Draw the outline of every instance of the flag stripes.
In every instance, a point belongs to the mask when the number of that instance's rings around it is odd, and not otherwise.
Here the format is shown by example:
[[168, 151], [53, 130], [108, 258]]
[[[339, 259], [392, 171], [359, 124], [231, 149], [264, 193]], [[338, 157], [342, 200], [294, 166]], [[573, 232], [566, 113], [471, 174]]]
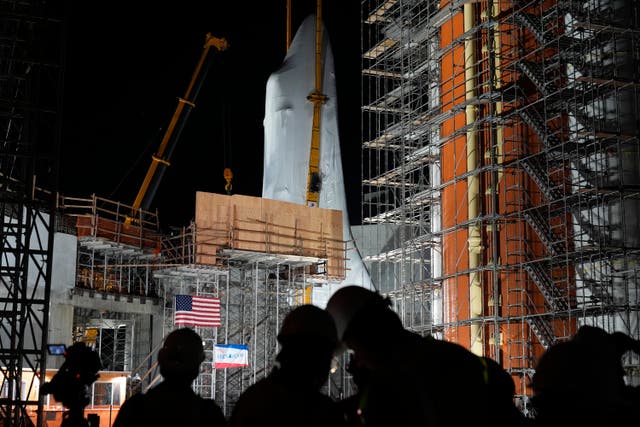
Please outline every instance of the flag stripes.
[[175, 325], [185, 325], [205, 327], [217, 327], [221, 325], [220, 306], [220, 299], [214, 297], [183, 295], [175, 295]]

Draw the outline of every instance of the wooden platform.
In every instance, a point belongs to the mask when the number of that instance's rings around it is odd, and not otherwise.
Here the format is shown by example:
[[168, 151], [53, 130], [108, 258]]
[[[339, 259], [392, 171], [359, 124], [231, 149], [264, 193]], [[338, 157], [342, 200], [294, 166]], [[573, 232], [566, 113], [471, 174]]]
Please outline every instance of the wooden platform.
[[102, 239], [107, 242], [116, 243], [133, 247], [145, 250], [159, 250], [160, 246], [161, 236], [158, 232], [144, 228], [139, 226], [116, 221], [95, 215], [81, 215], [77, 217], [77, 233], [80, 240], [84, 238]]
[[132, 207], [121, 203], [93, 195], [89, 198], [79, 198], [58, 195], [58, 210], [69, 218], [75, 218], [75, 223], [78, 239], [82, 242], [96, 242], [97, 247], [101, 246], [114, 249], [120, 246], [125, 246], [129, 249], [133, 248], [145, 252], [154, 252], [160, 250], [161, 237], [157, 214], [139, 209], [135, 218], [131, 220], [128, 215], [132, 212]]
[[196, 234], [196, 262], [204, 264], [216, 264], [222, 251], [228, 249], [260, 253], [288, 255], [315, 258], [326, 261], [326, 271], [329, 276], [344, 277], [346, 260], [346, 245], [343, 239], [342, 223], [342, 211], [325, 209], [269, 199], [237, 195], [231, 196], [197, 191], [195, 220]]

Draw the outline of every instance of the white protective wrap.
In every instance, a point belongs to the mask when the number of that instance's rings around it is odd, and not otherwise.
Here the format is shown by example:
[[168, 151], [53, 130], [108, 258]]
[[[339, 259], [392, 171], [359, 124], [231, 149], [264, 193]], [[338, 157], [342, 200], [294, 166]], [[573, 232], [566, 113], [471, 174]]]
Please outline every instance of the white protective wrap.
[[[315, 15], [310, 15], [303, 22], [297, 31], [281, 67], [271, 74], [267, 82], [264, 125], [265, 132], [264, 149], [263, 198], [306, 204], [306, 189], [308, 173], [313, 113], [313, 105], [306, 97], [314, 91], [315, 81]], [[345, 241], [353, 242], [347, 210], [337, 119], [336, 89], [333, 57], [328, 37], [323, 27], [323, 84], [322, 91], [328, 98], [322, 108], [320, 134], [320, 168], [321, 186], [319, 204], [321, 208], [341, 210], [343, 214], [343, 233]], [[354, 243], [348, 243], [347, 275], [342, 283], [321, 289], [314, 298], [314, 303], [322, 306], [333, 292], [344, 285], [351, 284], [372, 288], [370, 276]]]

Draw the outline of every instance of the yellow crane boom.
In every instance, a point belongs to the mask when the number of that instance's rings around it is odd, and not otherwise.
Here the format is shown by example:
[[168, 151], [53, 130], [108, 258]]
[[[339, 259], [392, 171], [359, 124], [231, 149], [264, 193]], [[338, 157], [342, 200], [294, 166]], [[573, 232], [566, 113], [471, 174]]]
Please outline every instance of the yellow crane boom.
[[211, 51], [225, 51], [228, 47], [228, 42], [222, 38], [217, 38], [208, 33], [206, 36], [203, 51], [198, 62], [184, 96], [178, 99], [177, 107], [165, 132], [157, 151], [152, 157], [151, 163], [133, 203], [130, 215], [126, 220], [127, 224], [134, 221], [140, 209], [148, 209], [155, 195], [165, 168], [170, 165], [170, 159], [178, 139], [190, 112], [195, 106], [195, 100], [206, 76], [210, 63]]
[[321, 184], [320, 169], [320, 131], [322, 107], [328, 98], [322, 92], [323, 75], [322, 68], [322, 0], [317, 0], [316, 25], [315, 50], [315, 87], [313, 92], [307, 96], [308, 100], [313, 103], [313, 115], [309, 164], [306, 198], [306, 206], [318, 206]]

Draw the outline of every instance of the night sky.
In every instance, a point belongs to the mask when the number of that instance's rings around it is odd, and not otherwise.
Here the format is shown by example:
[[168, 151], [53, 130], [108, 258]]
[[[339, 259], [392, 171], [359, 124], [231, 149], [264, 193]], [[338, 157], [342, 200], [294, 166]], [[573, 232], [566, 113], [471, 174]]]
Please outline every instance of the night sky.
[[[152, 206], [158, 209], [163, 227], [187, 225], [194, 215], [196, 190], [225, 194], [223, 168], [230, 167], [234, 172], [233, 193], [260, 197], [262, 185], [264, 94], [268, 76], [281, 65], [285, 54], [286, 0], [235, 2], [184, 0], [177, 2], [162, 2], [113, 0], [109, 2], [72, 1], [67, 18], [68, 26], [60, 183], [60, 192], [66, 196], [85, 197], [92, 194], [131, 205], [177, 104], [177, 98], [184, 95], [202, 50], [206, 33], [228, 40], [230, 48], [216, 56], [181, 136]], [[351, 224], [360, 223], [360, 79], [360, 29], [359, 2], [354, 0], [324, 0], [323, 12], [335, 56], [341, 144]], [[293, 31], [309, 13], [315, 12], [316, 1], [293, 0]]]

